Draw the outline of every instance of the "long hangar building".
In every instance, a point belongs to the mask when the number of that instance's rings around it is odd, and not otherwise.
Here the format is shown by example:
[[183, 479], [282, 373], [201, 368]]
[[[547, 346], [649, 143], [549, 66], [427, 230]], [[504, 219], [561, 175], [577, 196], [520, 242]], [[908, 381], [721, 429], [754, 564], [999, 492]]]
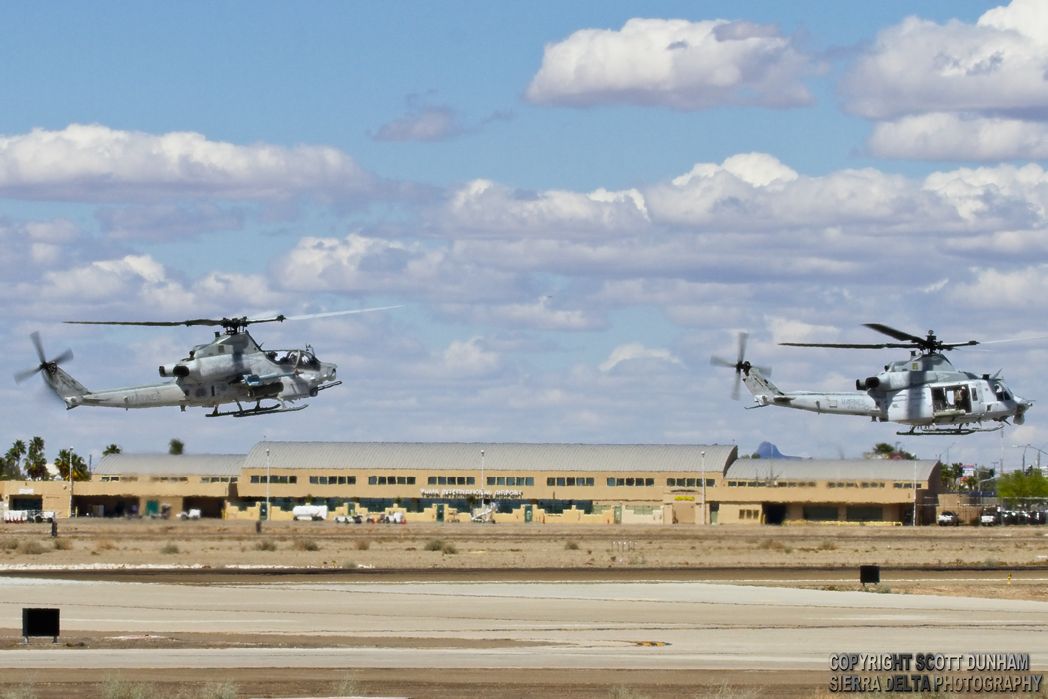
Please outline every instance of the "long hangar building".
[[3, 503], [9, 509], [38, 509], [79, 516], [157, 515], [199, 509], [203, 516], [233, 519], [291, 519], [295, 505], [326, 505], [330, 516], [359, 514], [365, 517], [400, 512], [406, 521], [462, 521], [487, 503], [496, 502], [495, 521], [584, 523], [717, 524], [778, 524], [809, 521], [910, 523], [916, 510], [919, 522], [933, 520], [940, 478], [936, 461], [740, 459], [735, 445], [614, 445], [580, 444], [260, 442], [246, 455], [107, 455], [95, 466], [90, 481], [3, 481]]

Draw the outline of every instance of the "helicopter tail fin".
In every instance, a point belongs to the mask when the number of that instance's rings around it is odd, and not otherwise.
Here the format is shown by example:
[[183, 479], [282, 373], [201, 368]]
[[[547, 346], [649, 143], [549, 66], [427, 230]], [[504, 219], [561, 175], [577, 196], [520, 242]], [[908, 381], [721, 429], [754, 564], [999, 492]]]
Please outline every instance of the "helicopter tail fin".
[[55, 366], [44, 371], [43, 375], [46, 382], [58, 397], [62, 399], [68, 409], [74, 408], [81, 404], [83, 396], [90, 392], [87, 388], [60, 367]]
[[782, 402], [786, 395], [764, 375], [759, 368], [751, 366], [744, 374], [743, 382], [747, 388], [753, 395], [756, 402], [761, 405], [766, 405], [777, 402]]

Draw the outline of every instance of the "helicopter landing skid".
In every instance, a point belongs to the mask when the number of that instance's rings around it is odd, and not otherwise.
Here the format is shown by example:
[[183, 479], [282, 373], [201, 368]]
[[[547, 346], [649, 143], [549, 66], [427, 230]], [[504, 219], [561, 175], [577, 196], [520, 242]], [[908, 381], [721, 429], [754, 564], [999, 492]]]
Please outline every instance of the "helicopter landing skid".
[[309, 404], [304, 404], [299, 406], [289, 407], [277, 403], [276, 405], [264, 407], [258, 406], [246, 409], [240, 408], [234, 411], [218, 412], [217, 405], [213, 412], [207, 414], [206, 417], [211, 417], [230, 416], [239, 418], [277, 413], [289, 412], [293, 412], [305, 409]]
[[955, 426], [949, 427], [939, 426], [917, 425], [913, 426], [909, 431], [898, 431], [897, 435], [914, 436], [942, 435], [946, 436], [950, 435], [954, 436], [963, 435], [967, 435], [982, 432], [995, 432], [1003, 429], [1005, 425], [1002, 424], [995, 427], [969, 427]]

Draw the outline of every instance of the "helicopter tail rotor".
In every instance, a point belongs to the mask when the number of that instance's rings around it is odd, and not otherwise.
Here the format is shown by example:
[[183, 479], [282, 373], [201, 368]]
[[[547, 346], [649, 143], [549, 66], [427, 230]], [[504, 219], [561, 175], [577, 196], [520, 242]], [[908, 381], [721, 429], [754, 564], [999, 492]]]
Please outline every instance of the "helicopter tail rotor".
[[771, 375], [771, 368], [761, 367], [756, 367], [745, 359], [746, 348], [749, 334], [745, 332], [739, 332], [737, 336], [737, 353], [735, 362], [716, 356], [711, 356], [711, 365], [735, 369], [735, 378], [731, 394], [733, 400], [739, 400], [742, 380], [744, 375], [748, 376], [750, 371], [755, 368], [765, 375]]
[[68, 349], [51, 360], [46, 359], [46, 355], [43, 348], [39, 332], [34, 331], [30, 336], [37, 353], [40, 362], [38, 366], [15, 373], [14, 376], [16, 382], [20, 384], [38, 372], [45, 371], [49, 376], [54, 374], [58, 371], [58, 366], [71, 360], [73, 356], [72, 350]]

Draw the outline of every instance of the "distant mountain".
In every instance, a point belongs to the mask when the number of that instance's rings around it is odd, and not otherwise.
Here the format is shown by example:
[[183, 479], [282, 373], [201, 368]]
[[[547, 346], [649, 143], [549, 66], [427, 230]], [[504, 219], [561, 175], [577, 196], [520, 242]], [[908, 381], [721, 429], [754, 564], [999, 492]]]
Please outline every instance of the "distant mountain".
[[791, 459], [795, 460], [800, 459], [803, 457], [789, 456], [785, 455], [772, 443], [765, 441], [759, 444], [754, 454], [761, 459]]

